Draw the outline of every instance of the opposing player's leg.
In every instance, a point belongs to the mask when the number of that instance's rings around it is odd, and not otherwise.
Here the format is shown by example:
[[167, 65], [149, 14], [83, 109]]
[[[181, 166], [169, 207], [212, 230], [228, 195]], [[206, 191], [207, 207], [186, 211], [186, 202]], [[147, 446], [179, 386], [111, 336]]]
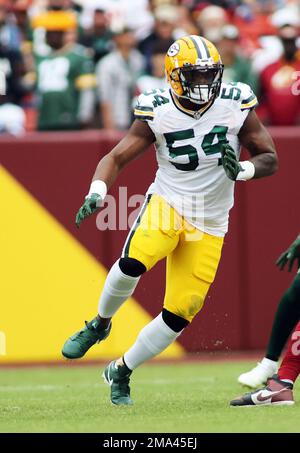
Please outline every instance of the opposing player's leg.
[[290, 405], [294, 404], [293, 393], [293, 385], [300, 373], [300, 321], [291, 336], [284, 358], [278, 371], [278, 375], [273, 375], [268, 381], [267, 387], [248, 393], [236, 398], [229, 403], [233, 406], [274, 405]]
[[300, 274], [298, 273], [291, 285], [285, 293], [282, 298], [277, 309], [265, 358], [260, 362], [253, 369], [246, 373], [241, 374], [238, 378], [238, 382], [251, 388], [254, 388], [266, 383], [268, 378], [272, 377], [277, 370], [277, 362], [290, 334], [300, 319]]
[[[180, 234], [180, 239], [177, 246], [167, 258], [167, 283], [163, 310], [158, 316], [142, 329], [132, 347], [125, 353], [123, 357], [111, 363], [104, 371], [104, 379], [111, 384], [111, 399], [114, 404], [131, 404], [129, 381], [132, 371], [143, 363], [159, 354], [174, 342], [202, 307], [210, 285], [214, 279], [220, 258], [223, 241], [223, 238], [215, 237], [195, 231], [193, 238], [188, 234], [190, 240], [187, 240], [186, 230]], [[122, 394], [119, 386], [114, 387], [114, 379], [121, 382], [125, 390]]]
[[293, 332], [289, 341], [287, 349], [280, 367], [278, 371], [278, 376], [280, 380], [293, 384], [299, 376], [300, 372], [300, 321]]
[[97, 316], [91, 321], [86, 323], [85, 327], [70, 337], [63, 346], [62, 353], [66, 358], [74, 359], [82, 357], [93, 345], [107, 338], [111, 329], [111, 319], [121, 306], [133, 293], [139, 281], [140, 277], [146, 270], [150, 270], [158, 261], [166, 256], [176, 247], [181, 226], [180, 217], [161, 197], [154, 195], [147, 197], [139, 215], [126, 240], [121, 259], [114, 264], [108, 274], [100, 297]]

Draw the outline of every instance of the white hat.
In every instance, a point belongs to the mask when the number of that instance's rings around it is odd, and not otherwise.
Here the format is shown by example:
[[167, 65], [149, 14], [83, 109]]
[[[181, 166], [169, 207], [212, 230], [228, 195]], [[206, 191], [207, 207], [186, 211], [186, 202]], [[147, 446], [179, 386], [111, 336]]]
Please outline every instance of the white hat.
[[300, 23], [300, 19], [298, 11], [293, 8], [287, 8], [289, 7], [280, 9], [274, 13], [271, 17], [271, 19], [272, 25], [276, 27], [276, 28], [280, 28], [286, 25], [289, 25], [295, 27], [299, 27]]
[[196, 21], [201, 23], [212, 19], [217, 19], [226, 21], [227, 17], [225, 10], [221, 7], [214, 5], [209, 5], [211, 6], [206, 6], [200, 13]]
[[175, 23], [178, 19], [178, 10], [176, 6], [165, 4], [167, 5], [162, 5], [158, 7], [154, 10], [154, 15], [155, 19], [162, 22]]

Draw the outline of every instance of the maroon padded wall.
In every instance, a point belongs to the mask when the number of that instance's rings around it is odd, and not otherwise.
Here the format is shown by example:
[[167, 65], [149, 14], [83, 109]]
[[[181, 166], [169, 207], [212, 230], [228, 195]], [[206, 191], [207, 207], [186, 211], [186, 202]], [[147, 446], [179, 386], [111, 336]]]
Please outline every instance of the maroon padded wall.
[[[274, 264], [277, 257], [289, 244], [300, 230], [299, 198], [300, 128], [279, 128], [270, 130], [275, 141], [280, 161], [280, 169], [275, 176], [257, 181], [236, 183], [236, 201], [230, 217], [230, 230], [226, 238], [221, 262], [215, 282], [209, 293], [205, 307], [179, 340], [188, 351], [264, 348], [267, 340], [276, 306], [282, 293], [292, 279], [292, 275], [278, 271]], [[111, 231], [99, 232], [95, 225], [95, 218], [88, 219], [78, 231], [74, 224], [75, 215], [88, 189], [90, 181], [99, 158], [110, 150], [122, 135], [113, 135], [97, 131], [69, 133], [31, 133], [22, 138], [0, 137], [0, 163], [18, 180], [99, 260], [109, 268], [118, 257], [126, 237], [127, 231], [115, 232]], [[119, 186], [128, 186], [128, 194], [144, 193], [154, 177], [156, 166], [153, 149], [149, 149], [143, 157], [131, 163], [123, 172], [110, 193], [117, 195]], [[157, 267], [143, 277], [135, 294], [136, 298], [153, 316], [161, 310], [164, 288], [164, 263], [160, 263]]]

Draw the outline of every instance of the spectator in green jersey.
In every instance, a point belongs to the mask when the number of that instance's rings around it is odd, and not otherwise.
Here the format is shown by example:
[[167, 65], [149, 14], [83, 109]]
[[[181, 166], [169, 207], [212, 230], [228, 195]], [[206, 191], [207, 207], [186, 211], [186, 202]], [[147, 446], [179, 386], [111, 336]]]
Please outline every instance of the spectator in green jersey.
[[38, 130], [75, 130], [89, 125], [93, 115], [95, 78], [93, 63], [85, 48], [76, 43], [76, 18], [72, 13], [65, 11], [48, 11], [35, 18], [33, 22], [33, 28], [44, 28], [46, 32], [46, 42], [49, 49], [41, 54], [36, 55], [36, 90], [38, 98]]

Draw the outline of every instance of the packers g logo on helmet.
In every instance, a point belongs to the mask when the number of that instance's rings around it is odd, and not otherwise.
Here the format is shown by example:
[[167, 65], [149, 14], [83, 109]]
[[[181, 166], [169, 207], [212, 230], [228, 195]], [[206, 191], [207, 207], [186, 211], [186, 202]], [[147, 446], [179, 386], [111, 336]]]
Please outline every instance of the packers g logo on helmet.
[[173, 92], [179, 97], [185, 98], [196, 104], [205, 104], [213, 101], [219, 95], [224, 67], [219, 53], [215, 46], [209, 41], [202, 37], [193, 35], [180, 38], [172, 44], [167, 53], [165, 59], [165, 66], [167, 79]]
[[167, 53], [168, 56], [173, 57], [179, 53], [180, 47], [180, 46], [178, 42], [174, 42], [170, 47]]

